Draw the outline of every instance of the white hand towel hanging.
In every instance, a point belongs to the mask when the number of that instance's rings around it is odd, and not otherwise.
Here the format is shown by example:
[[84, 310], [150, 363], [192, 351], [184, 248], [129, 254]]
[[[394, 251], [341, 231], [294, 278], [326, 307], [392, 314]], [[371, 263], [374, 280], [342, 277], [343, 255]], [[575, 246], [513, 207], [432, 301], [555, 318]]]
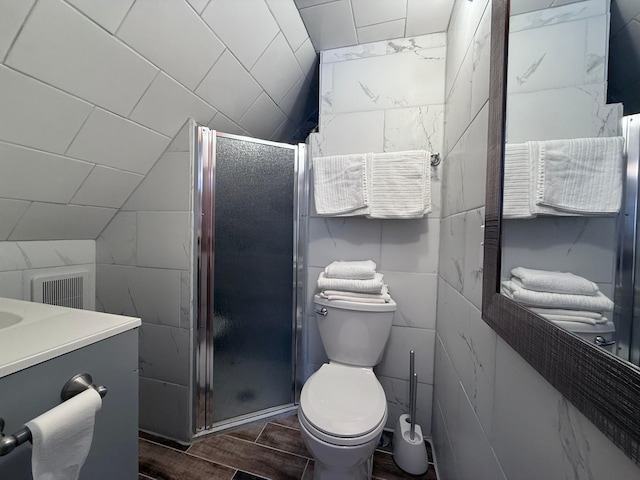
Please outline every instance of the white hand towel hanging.
[[368, 218], [404, 219], [421, 218], [431, 211], [431, 185], [430, 154], [423, 150], [372, 154], [368, 165], [368, 178], [366, 184], [368, 189], [369, 205]]
[[101, 408], [102, 400], [98, 392], [90, 388], [26, 423], [26, 427], [31, 431], [33, 447], [32, 456], [32, 470], [34, 480], [77, 480], [90, 449], [93, 437], [95, 414]]
[[368, 202], [366, 184], [366, 172], [367, 154], [353, 154], [351, 155], [339, 155], [313, 158], [314, 197], [316, 212], [320, 215], [362, 215], [361, 209], [366, 209]]

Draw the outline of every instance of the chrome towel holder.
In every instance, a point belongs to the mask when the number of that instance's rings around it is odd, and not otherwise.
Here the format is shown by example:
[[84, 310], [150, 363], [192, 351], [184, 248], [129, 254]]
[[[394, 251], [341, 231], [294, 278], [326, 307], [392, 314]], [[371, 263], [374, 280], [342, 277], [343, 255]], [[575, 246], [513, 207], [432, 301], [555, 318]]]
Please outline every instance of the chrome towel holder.
[[[103, 399], [107, 393], [107, 388], [103, 386], [97, 386], [93, 385], [93, 381], [91, 375], [87, 373], [77, 374], [67, 381], [63, 387], [60, 395], [63, 402], [68, 400], [90, 388], [95, 389]], [[13, 434], [5, 436], [3, 432], [5, 423], [4, 419], [0, 417], [0, 456], [7, 455], [18, 446], [28, 441], [32, 441], [32, 436], [31, 432], [26, 426], [20, 429]]]

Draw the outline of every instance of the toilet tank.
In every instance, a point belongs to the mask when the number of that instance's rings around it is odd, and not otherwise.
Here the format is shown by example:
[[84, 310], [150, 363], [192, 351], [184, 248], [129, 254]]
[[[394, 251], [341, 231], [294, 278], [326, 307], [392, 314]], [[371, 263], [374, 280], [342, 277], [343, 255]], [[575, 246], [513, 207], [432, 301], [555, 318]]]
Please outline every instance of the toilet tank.
[[321, 337], [327, 356], [331, 360], [350, 365], [366, 367], [372, 367], [379, 363], [382, 358], [392, 325], [393, 315], [397, 307], [396, 303], [392, 300], [386, 304], [360, 303], [347, 301], [322, 299], [319, 295], [314, 295], [314, 301], [316, 316]]

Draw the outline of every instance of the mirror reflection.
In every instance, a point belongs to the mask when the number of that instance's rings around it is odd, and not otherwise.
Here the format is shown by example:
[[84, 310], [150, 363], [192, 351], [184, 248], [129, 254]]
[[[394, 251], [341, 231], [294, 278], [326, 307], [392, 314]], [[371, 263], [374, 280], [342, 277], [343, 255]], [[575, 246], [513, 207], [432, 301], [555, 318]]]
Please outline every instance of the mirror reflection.
[[635, 222], [624, 222], [635, 215], [627, 206], [638, 193], [625, 186], [627, 159], [638, 143], [636, 124], [640, 123], [640, 116], [627, 115], [623, 104], [608, 91], [609, 35], [611, 27], [609, 0], [593, 0], [570, 2], [513, 0], [511, 4], [507, 82], [507, 109], [503, 207], [501, 293], [557, 325], [618, 356], [638, 363], [632, 340], [632, 296], [628, 291], [632, 275], [626, 265], [633, 249], [624, 245], [625, 226], [634, 229]]

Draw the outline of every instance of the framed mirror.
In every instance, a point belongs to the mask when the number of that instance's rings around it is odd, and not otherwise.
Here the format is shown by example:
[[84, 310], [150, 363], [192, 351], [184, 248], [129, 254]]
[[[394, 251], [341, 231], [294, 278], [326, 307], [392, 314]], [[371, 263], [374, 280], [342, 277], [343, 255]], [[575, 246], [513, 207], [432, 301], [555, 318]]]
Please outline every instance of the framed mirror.
[[[525, 306], [500, 293], [501, 284], [512, 267], [508, 252], [505, 235], [514, 237], [507, 220], [502, 217], [505, 172], [504, 161], [507, 138], [508, 111], [512, 111], [515, 105], [508, 105], [507, 91], [514, 88], [508, 80], [528, 78], [509, 72], [509, 53], [510, 0], [492, 0], [491, 56], [488, 155], [485, 224], [483, 295], [482, 318], [514, 349], [628, 456], [640, 465], [640, 369], [632, 363], [590, 342], [532, 311], [530, 306]], [[534, 13], [527, 21], [529, 26], [550, 26], [556, 19], [567, 18], [566, 12], [555, 11]], [[595, 228], [615, 235], [621, 218], [610, 215], [609, 220], [597, 219], [609, 223], [605, 228], [601, 225]], [[606, 58], [603, 64], [589, 63], [587, 75], [604, 75], [606, 89]], [[552, 107], [538, 115], [551, 123], [562, 116]], [[587, 28], [608, 36], [609, 29], [599, 26], [590, 18]], [[606, 285], [599, 286], [607, 295], [613, 297], [613, 275], [608, 290]], [[511, 65], [522, 67], [522, 55], [511, 57]], [[544, 140], [532, 134], [532, 138], [517, 138], [517, 142]], [[529, 2], [529, 4], [570, 4], [575, 2]], [[562, 33], [560, 37], [570, 43], [576, 36]], [[544, 232], [545, 227], [531, 223], [528, 227]], [[615, 253], [611, 251], [612, 272], [616, 258]], [[524, 21], [520, 18], [512, 22], [522, 27]], [[565, 73], [570, 74], [571, 62], [567, 62]], [[565, 138], [576, 138], [582, 136], [577, 132]], [[618, 309], [622, 323], [626, 314]], [[587, 8], [594, 6], [596, 2], [585, 2]], [[593, 261], [593, 256], [580, 261], [585, 262]], [[529, 264], [523, 267], [536, 268], [540, 266]], [[534, 70], [542, 64], [531, 63]], [[553, 234], [545, 233], [546, 238], [554, 238]], [[525, 68], [525, 73], [531, 74], [533, 70]], [[537, 114], [528, 111], [529, 118]], [[581, 221], [574, 218], [568, 223]], [[613, 137], [619, 131], [611, 131]]]

